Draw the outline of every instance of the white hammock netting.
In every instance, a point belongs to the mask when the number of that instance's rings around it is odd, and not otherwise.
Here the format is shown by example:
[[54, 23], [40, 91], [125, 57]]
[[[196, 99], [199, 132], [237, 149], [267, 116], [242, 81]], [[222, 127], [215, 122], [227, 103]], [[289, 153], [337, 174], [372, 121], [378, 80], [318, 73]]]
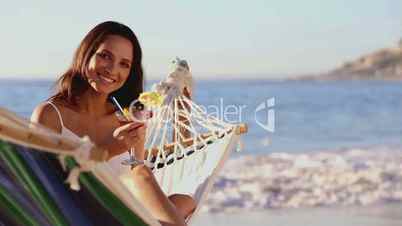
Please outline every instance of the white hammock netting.
[[[184, 194], [191, 195], [198, 205], [187, 224], [195, 217], [212, 186], [216, 176], [231, 152], [237, 146], [241, 134], [247, 132], [247, 127], [243, 124], [235, 125], [227, 123], [210, 116], [199, 106], [182, 93], [185, 88], [191, 96], [192, 90], [191, 74], [186, 62], [178, 59], [175, 63], [175, 67], [166, 80], [153, 87], [153, 91], [164, 96], [163, 103], [156, 107], [152, 108], [152, 118], [147, 120], [146, 149], [147, 150], [145, 164], [151, 168], [159, 184], [166, 195], [177, 194]], [[87, 138], [79, 141], [70, 139], [54, 133], [38, 125], [34, 125], [6, 110], [0, 108], [0, 138], [19, 144], [48, 151], [62, 155], [73, 155], [81, 165], [81, 170], [91, 171], [98, 179], [133, 211], [139, 215], [145, 222], [151, 225], [160, 225], [156, 219], [135, 199], [133, 194], [137, 188], [130, 177], [130, 167], [122, 165], [123, 161], [129, 157], [127, 153], [114, 158], [108, 162], [100, 162], [95, 160], [103, 159], [104, 155], [93, 146]], [[69, 181], [74, 183], [81, 171], [77, 169], [72, 177]], [[91, 147], [91, 154], [86, 154]]]
[[[153, 92], [165, 97], [163, 103], [159, 106], [148, 109], [154, 115], [147, 123], [146, 147], [147, 153], [145, 163], [153, 172], [159, 184], [166, 195], [179, 194], [186, 194], [192, 196], [197, 203], [197, 207], [192, 218], [196, 215], [212, 186], [215, 177], [229, 155], [230, 151], [234, 149], [239, 141], [240, 135], [246, 131], [245, 124], [237, 125], [230, 124], [211, 116], [184, 94], [185, 88], [191, 96], [192, 90], [191, 74], [186, 62], [177, 58], [175, 64], [176, 66], [165, 81], [153, 86]], [[131, 179], [129, 168], [125, 167], [126, 172], [120, 172], [120, 179], [131, 192], [135, 192], [135, 185]], [[121, 156], [112, 160], [115, 170], [125, 157]]]

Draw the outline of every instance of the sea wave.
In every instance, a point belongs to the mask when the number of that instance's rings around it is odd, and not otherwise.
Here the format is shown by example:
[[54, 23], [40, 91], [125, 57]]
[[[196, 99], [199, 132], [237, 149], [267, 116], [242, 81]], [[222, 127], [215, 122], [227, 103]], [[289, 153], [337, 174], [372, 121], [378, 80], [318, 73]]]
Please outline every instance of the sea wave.
[[318, 206], [335, 206], [366, 205], [383, 202], [402, 202], [402, 149], [397, 150], [393, 148], [372, 148], [314, 152], [301, 154], [273, 153], [268, 155], [250, 156], [242, 156], [238, 158], [228, 160], [223, 170], [217, 179], [213, 189], [210, 193], [202, 210], [208, 212], [232, 212], [248, 210], [258, 210], [274, 208], [294, 208]]

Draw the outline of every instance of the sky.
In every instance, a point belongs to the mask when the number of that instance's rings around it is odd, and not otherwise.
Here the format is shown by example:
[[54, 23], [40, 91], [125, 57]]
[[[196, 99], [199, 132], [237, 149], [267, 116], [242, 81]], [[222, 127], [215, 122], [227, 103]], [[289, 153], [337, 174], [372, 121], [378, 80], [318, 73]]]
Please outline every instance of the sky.
[[98, 23], [108, 20], [119, 21], [129, 26], [138, 35], [144, 54], [143, 65], [147, 78], [160, 78], [168, 73], [171, 60], [177, 56], [188, 60], [194, 76], [200, 78], [281, 78], [310, 73], [325, 72], [347, 61], [381, 48], [396, 46], [402, 35], [402, 0], [307, 0], [301, 1], [289, 0], [273, 1], [269, 0], [229, 1], [224, 0], [184, 1], [100, 1], [46, 1], [8, 1], [2, 0], [0, 11], [1, 38], [0, 43], [0, 78], [56, 78], [70, 66], [73, 53], [86, 33]]

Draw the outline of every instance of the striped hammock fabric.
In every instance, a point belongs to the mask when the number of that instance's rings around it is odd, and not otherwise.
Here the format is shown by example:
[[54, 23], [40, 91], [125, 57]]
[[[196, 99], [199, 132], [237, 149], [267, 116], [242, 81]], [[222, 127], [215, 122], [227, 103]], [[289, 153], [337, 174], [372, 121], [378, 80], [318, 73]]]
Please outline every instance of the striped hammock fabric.
[[[126, 201], [128, 205], [121, 200], [90, 172], [82, 173], [79, 178], [83, 188], [78, 192], [70, 190], [65, 181], [67, 174], [62, 168], [57, 155], [74, 156], [74, 151], [81, 145], [27, 121], [4, 109], [0, 109], [0, 224], [7, 225], [101, 225], [105, 223], [109, 225], [160, 225], [150, 214], [143, 213], [141, 204], [129, 197]], [[76, 168], [77, 164], [73, 157], [66, 157], [65, 161], [69, 169]], [[93, 152], [97, 152], [95, 147]]]

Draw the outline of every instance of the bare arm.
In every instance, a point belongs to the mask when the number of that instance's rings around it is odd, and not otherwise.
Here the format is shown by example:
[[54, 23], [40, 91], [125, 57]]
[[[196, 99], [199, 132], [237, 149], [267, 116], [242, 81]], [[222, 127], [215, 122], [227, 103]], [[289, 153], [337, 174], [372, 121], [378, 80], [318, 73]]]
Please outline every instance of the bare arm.
[[134, 195], [154, 217], [160, 221], [163, 226], [182, 226], [186, 225], [184, 219], [184, 218], [172, 202], [168, 199], [159, 186], [153, 174], [149, 168], [142, 164], [132, 169], [132, 173], [131, 173], [133, 180], [136, 185], [136, 192], [134, 192]]
[[61, 123], [57, 113], [56, 111], [50, 104], [46, 103], [42, 103], [35, 108], [31, 116], [31, 122], [37, 123], [42, 125], [56, 132], [57, 133], [61, 133], [62, 129]]

